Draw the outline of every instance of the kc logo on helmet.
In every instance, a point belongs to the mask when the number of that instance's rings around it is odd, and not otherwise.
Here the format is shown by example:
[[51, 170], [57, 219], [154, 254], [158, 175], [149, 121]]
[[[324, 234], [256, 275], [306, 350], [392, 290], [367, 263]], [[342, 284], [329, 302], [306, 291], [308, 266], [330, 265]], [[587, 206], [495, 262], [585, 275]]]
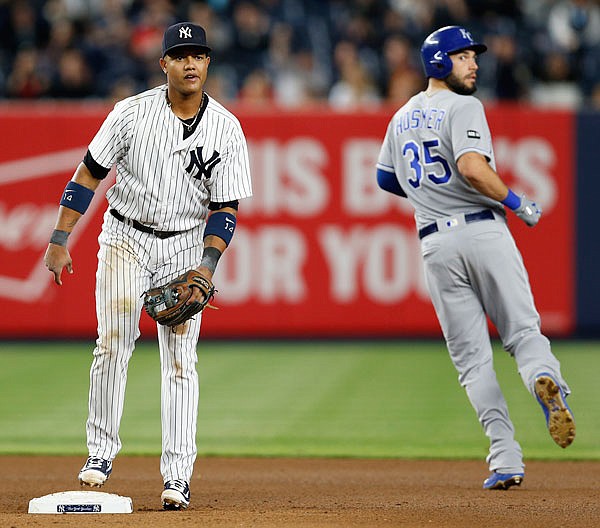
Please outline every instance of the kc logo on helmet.
[[470, 32], [463, 28], [460, 28], [460, 31], [464, 39], [465, 39], [471, 42], [473, 41], [472, 37], [470, 33]]

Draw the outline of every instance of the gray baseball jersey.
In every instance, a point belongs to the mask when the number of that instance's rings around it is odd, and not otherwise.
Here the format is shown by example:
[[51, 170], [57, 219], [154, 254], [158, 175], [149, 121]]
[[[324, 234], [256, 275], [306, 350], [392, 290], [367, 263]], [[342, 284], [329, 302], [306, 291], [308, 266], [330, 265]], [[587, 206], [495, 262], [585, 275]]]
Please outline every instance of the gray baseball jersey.
[[389, 124], [378, 161], [377, 168], [395, 173], [402, 188], [415, 208], [415, 217], [418, 229], [440, 218], [457, 214], [491, 209], [504, 216], [504, 208], [497, 202], [476, 191], [457, 170], [456, 162], [461, 155], [471, 151], [480, 153], [488, 159], [491, 166], [495, 169], [495, 162], [490, 132], [481, 102], [476, 97], [459, 95], [449, 90], [441, 90], [430, 97], [423, 92], [414, 96], [393, 117]]
[[514, 437], [514, 428], [493, 367], [493, 356], [488, 327], [488, 316], [496, 326], [504, 346], [515, 358], [524, 383], [533, 395], [536, 375], [543, 371], [552, 373], [568, 394], [568, 387], [561, 376], [559, 363], [552, 353], [548, 339], [541, 334], [539, 316], [535, 308], [527, 273], [520, 254], [508, 229], [503, 205], [479, 192], [458, 172], [457, 160], [468, 151], [483, 154], [495, 170], [492, 140], [482, 104], [473, 96], [459, 95], [449, 90], [440, 90], [429, 96], [423, 92], [413, 97], [395, 113], [388, 126], [377, 164], [378, 169], [394, 174], [415, 210], [415, 218], [420, 237], [426, 283], [452, 359], [463, 385], [490, 442], [488, 461], [490, 470], [502, 473], [522, 473], [524, 467], [521, 449]]
[[[165, 84], [117, 103], [89, 145], [89, 151], [95, 162], [108, 169], [116, 164], [116, 183], [107, 191], [108, 207], [101, 232], [96, 287], [96, 306], [98, 321], [98, 338], [90, 374], [89, 417], [86, 425], [89, 455], [112, 461], [122, 446], [118, 433], [123, 407], [128, 363], [139, 335], [139, 324], [144, 290], [162, 285], [182, 273], [199, 265], [203, 252], [202, 239], [210, 201], [224, 203], [250, 196], [252, 192], [246, 141], [239, 122], [229, 111], [205, 94], [200, 108], [196, 125], [189, 130], [172, 112], [167, 101]], [[189, 482], [197, 450], [195, 440], [197, 415], [198, 385], [196, 348], [201, 319], [200, 315], [174, 329], [158, 325], [158, 332], [162, 377], [162, 442], [161, 472], [165, 481], [180, 479]], [[139, 225], [172, 234], [163, 238], [139, 229]]]

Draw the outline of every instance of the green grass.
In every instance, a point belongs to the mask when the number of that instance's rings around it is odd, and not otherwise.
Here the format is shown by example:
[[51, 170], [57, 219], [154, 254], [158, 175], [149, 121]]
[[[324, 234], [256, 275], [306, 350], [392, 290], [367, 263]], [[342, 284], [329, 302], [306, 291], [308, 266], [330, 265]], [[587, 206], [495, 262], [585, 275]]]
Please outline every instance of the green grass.
[[[201, 388], [198, 434], [199, 455], [320, 456], [431, 458], [485, 458], [488, 445], [441, 341], [355, 342], [208, 342], [200, 342], [199, 365]], [[87, 414], [88, 374], [93, 343], [0, 343], [0, 453], [85, 454], [85, 421]], [[540, 408], [523, 386], [512, 359], [497, 346], [495, 357], [496, 367], [526, 459], [600, 459], [600, 425], [595, 395], [595, 374], [600, 370], [600, 343], [558, 342], [553, 346], [573, 391], [569, 401], [577, 419], [578, 437], [568, 450], [559, 449], [549, 438]], [[139, 344], [130, 364], [126, 401], [121, 430], [124, 454], [156, 454], [160, 452], [160, 376], [157, 344], [149, 342]]]

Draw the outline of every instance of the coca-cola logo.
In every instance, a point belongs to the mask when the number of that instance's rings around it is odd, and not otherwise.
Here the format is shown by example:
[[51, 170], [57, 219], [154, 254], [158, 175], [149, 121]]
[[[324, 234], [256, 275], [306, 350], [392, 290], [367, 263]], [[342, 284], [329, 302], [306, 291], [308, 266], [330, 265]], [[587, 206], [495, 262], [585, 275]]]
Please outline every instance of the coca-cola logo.
[[[58, 210], [58, 204], [62, 191], [85, 153], [87, 147], [79, 147], [0, 163], [0, 243], [0, 297], [22, 300], [27, 298], [31, 303], [41, 297], [52, 280], [52, 274], [44, 267], [43, 258], [50, 235], [54, 227]], [[87, 213], [81, 219], [69, 239], [69, 248], [72, 249], [83, 232], [87, 223], [93, 218], [95, 210], [102, 205], [101, 197], [113, 178], [107, 178], [98, 189]]]

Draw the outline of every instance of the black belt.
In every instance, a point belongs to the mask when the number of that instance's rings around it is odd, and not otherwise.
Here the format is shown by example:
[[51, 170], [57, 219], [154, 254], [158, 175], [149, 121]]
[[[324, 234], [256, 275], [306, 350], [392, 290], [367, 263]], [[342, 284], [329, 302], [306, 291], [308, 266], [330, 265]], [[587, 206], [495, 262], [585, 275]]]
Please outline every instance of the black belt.
[[[494, 214], [492, 210], [488, 209], [473, 213], [468, 213], [464, 214], [465, 222], [470, 223], [485, 220], [494, 220]], [[418, 231], [419, 240], [431, 234], [438, 232], [439, 230], [437, 223], [434, 222], [425, 226]]]
[[178, 234], [183, 231], [158, 231], [135, 220], [128, 219], [114, 209], [110, 209], [110, 214], [117, 219], [134, 228], [140, 231], [152, 234], [161, 239], [165, 239]]

